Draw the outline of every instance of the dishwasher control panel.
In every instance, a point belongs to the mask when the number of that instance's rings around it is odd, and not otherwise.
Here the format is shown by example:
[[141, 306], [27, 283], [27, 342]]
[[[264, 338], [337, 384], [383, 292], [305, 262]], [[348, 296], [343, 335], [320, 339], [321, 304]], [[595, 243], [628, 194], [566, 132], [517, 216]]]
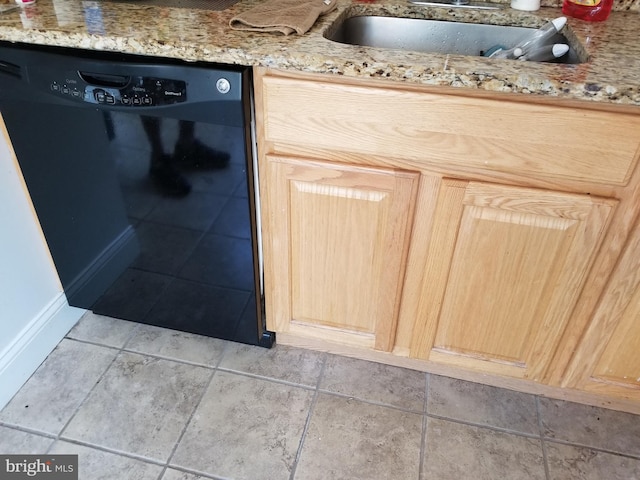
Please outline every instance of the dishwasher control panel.
[[128, 76], [110, 75], [86, 72], [74, 72], [76, 75], [67, 75], [63, 78], [51, 81], [50, 88], [52, 93], [87, 103], [102, 105], [134, 107], [146, 107], [172, 105], [187, 102], [187, 90], [185, 81], [143, 76]]
[[208, 62], [187, 62], [177, 59], [125, 54], [119, 52], [99, 51], [43, 46], [21, 45], [6, 45], [0, 42], [0, 102], [26, 101], [30, 104], [39, 104], [107, 111], [128, 111], [138, 114], [222, 125], [245, 127], [250, 111], [251, 68], [245, 66], [216, 64]]

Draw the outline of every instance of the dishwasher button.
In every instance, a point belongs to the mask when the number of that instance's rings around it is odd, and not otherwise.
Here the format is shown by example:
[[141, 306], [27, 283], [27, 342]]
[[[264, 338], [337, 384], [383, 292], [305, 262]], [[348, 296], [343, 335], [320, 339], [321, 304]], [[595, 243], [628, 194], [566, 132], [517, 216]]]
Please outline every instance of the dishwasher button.
[[224, 78], [219, 78], [216, 83], [216, 87], [219, 92], [223, 94], [225, 94], [229, 92], [231, 87], [229, 82], [228, 80]]

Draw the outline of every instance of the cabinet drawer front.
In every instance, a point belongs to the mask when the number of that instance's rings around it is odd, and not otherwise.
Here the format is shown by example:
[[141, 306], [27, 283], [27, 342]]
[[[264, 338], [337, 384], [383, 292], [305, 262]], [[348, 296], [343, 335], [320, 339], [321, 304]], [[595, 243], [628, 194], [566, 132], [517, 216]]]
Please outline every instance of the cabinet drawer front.
[[382, 156], [421, 162], [426, 166], [455, 166], [525, 175], [532, 175], [599, 184], [626, 185], [640, 153], [640, 115], [469, 97], [435, 94], [403, 90], [324, 83], [267, 76], [263, 78], [264, 128], [266, 140], [287, 145], [298, 145], [313, 149]]

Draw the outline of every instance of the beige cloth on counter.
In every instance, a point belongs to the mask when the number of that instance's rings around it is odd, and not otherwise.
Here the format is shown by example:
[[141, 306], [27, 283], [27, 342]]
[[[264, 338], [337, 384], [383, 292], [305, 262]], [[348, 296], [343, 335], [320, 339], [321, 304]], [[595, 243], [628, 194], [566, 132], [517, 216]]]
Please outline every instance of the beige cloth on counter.
[[237, 30], [272, 32], [278, 32], [288, 35], [294, 33], [303, 34], [311, 28], [319, 16], [330, 12], [336, 8], [337, 0], [268, 0], [230, 19], [230, 28]]

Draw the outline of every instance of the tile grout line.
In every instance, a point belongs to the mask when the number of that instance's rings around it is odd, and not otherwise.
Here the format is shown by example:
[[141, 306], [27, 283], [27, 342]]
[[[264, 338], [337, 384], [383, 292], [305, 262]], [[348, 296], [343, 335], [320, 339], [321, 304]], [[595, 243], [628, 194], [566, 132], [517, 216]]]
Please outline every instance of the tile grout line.
[[134, 337], [142, 327], [143, 323], [135, 322], [134, 321], [135, 325], [132, 329], [132, 331], [128, 338], [126, 339], [121, 348], [121, 351], [124, 351]]
[[[224, 357], [224, 353], [218, 361], [216, 366], [201, 363], [193, 362], [186, 360], [143, 351], [130, 349], [125, 346], [121, 348], [104, 345], [90, 341], [77, 339], [72, 339], [75, 341], [118, 350], [118, 353], [129, 353], [169, 361], [186, 365], [210, 369], [214, 369], [219, 371], [270, 382], [299, 388], [314, 391], [318, 389], [320, 393], [331, 395], [344, 398], [351, 398], [369, 404], [389, 408], [407, 413], [412, 413], [423, 414], [423, 411], [402, 407], [387, 403], [370, 400], [365, 398], [332, 391], [319, 388], [319, 383], [315, 386], [284, 380], [277, 378], [248, 372], [227, 367], [220, 366]], [[223, 348], [223, 353], [227, 351], [231, 342], [230, 340]]]
[[530, 438], [540, 438], [539, 433], [528, 433], [490, 425], [466, 421], [450, 417], [427, 413], [427, 411], [404, 408], [391, 404], [370, 400], [362, 397], [335, 392], [319, 388], [319, 384], [315, 387], [289, 382], [271, 377], [267, 377], [222, 367], [219, 367], [219, 371], [258, 379], [275, 383], [287, 385], [307, 390], [311, 390], [328, 395], [342, 398], [353, 399], [363, 403], [390, 409], [406, 413], [424, 415], [428, 417], [465, 425], [492, 430], [497, 432], [515, 435]]
[[2, 427], [18, 431], [29, 434], [38, 436], [52, 440], [56, 439], [57, 435], [52, 433], [41, 430], [35, 429], [17, 424], [9, 423], [0, 421], [0, 427]]
[[[232, 370], [218, 367], [219, 366], [226, 350], [228, 349], [230, 343], [234, 343], [231, 341], [225, 341], [225, 344], [222, 349], [223, 353], [218, 361], [216, 361], [216, 365], [201, 363], [155, 353], [146, 352], [142, 350], [127, 348], [126, 345], [121, 348], [98, 343], [94, 341], [72, 338], [68, 339], [81, 343], [82, 343], [118, 350], [118, 353], [129, 353], [146, 356], [153, 358], [170, 361], [190, 366], [200, 367], [208, 369], [219, 369], [222, 371], [230, 371], [236, 373]], [[129, 338], [126, 343], [130, 342]]]
[[193, 362], [188, 360], [180, 359], [173, 357], [153, 353], [149, 353], [139, 350], [135, 350], [126, 348], [122, 348], [122, 353], [128, 353], [147, 356], [153, 358], [179, 363], [184, 365], [204, 368], [209, 369], [217, 369], [217, 367], [210, 364], [201, 363]]
[[305, 422], [299, 444], [294, 461], [292, 465], [289, 480], [294, 480], [297, 470], [298, 465], [302, 452], [308, 431], [318, 398], [320, 391], [320, 385], [324, 376], [329, 354], [325, 353], [323, 361], [316, 385], [315, 387], [313, 396]]
[[541, 415], [539, 398], [540, 397], [536, 396], [534, 397], [536, 409], [536, 414], [539, 431], [540, 441], [542, 450], [543, 458], [543, 463], [545, 474], [547, 480], [551, 480], [550, 469], [549, 470], [548, 458], [545, 439], [542, 419]]
[[[139, 324], [132, 332], [120, 349], [110, 346], [108, 347], [118, 350], [112, 362], [100, 378], [100, 381], [120, 353], [130, 353], [174, 362], [190, 366], [209, 369], [211, 370], [211, 375], [202, 393], [169, 456], [166, 462], [164, 462], [138, 455], [128, 452], [110, 449], [107, 447], [92, 444], [72, 439], [61, 438], [62, 430], [55, 440], [59, 439], [80, 445], [142, 461], [163, 467], [158, 478], [161, 479], [164, 475], [174, 453], [204, 396], [211, 383], [229, 345], [225, 344], [222, 353], [215, 366], [199, 364], [191, 362], [178, 360], [173, 358], [150, 354], [127, 349], [126, 347], [139, 329]], [[80, 340], [75, 340], [85, 343], [92, 344], [98, 346], [106, 346], [98, 343]], [[78, 408], [78, 411], [86, 400], [86, 397]], [[211, 478], [215, 480], [217, 478], [206, 475], [207, 478]], [[77, 413], [77, 409], [72, 417], [73, 418]], [[71, 419], [63, 429], [67, 426]]]
[[229, 343], [226, 343], [218, 360], [214, 368], [213, 368], [210, 376], [200, 395], [200, 397], [194, 406], [192, 411], [174, 445], [164, 465], [164, 467], [158, 479], [161, 480], [165, 474], [177, 449], [194, 417], [196, 412], [200, 406], [205, 395], [208, 391], [222, 361], [229, 347]]
[[544, 441], [546, 442], [569, 446], [591, 450], [595, 452], [599, 452], [617, 456], [636, 460], [640, 460], [640, 455], [619, 452], [589, 445], [572, 442], [566, 440], [550, 438], [551, 437], [543, 437]]
[[246, 377], [259, 380], [268, 381], [273, 383], [295, 387], [311, 391], [315, 391], [317, 387], [312, 386], [293, 382], [272, 377], [265, 376], [242, 371], [228, 368], [224, 367], [218, 367], [217, 369], [218, 371]]
[[[320, 393], [324, 393], [330, 395], [345, 398], [351, 398], [369, 404], [389, 408], [407, 413], [423, 414], [422, 410], [406, 408], [391, 404], [367, 399], [362, 397], [336, 392], [319, 388], [319, 385], [314, 386], [306, 384], [298, 383], [277, 378], [248, 372], [227, 367], [220, 366], [224, 355], [218, 360], [216, 366], [209, 365], [161, 355], [138, 350], [127, 349], [126, 347], [119, 349], [116, 347], [106, 346], [104, 347], [118, 350], [118, 353], [128, 353], [163, 360], [169, 361], [185, 365], [209, 369], [246, 377], [294, 387], [312, 391], [318, 389]], [[74, 339], [74, 341], [99, 346], [104, 346], [97, 343]], [[223, 347], [225, 352], [229, 347], [229, 343]]]
[[[125, 451], [123, 451], [84, 441], [68, 438], [63, 438], [62, 440], [69, 443], [89, 448], [94, 450], [116, 455], [135, 460], [151, 465], [162, 467], [166, 467], [166, 462]], [[212, 480], [230, 480], [223, 477], [217, 476], [207, 473], [179, 466], [175, 466], [170, 468], [195, 475]], [[162, 470], [160, 475], [164, 475], [166, 468]], [[162, 479], [162, 476], [158, 476], [158, 480]]]
[[[228, 477], [222, 477], [192, 469], [186, 468], [187, 467], [172, 466], [171, 469], [177, 471], [191, 475], [196, 477], [199, 479], [201, 478], [207, 480], [235, 480]], [[162, 473], [158, 480], [162, 480], [165, 473], [164, 469]]]
[[[93, 342], [71, 339], [82, 343], [86, 343], [102, 347], [106, 347], [118, 351], [112, 361], [100, 378], [96, 383], [96, 385], [100, 382], [117, 358], [122, 353], [131, 353], [152, 358], [169, 361], [173, 361], [184, 365], [211, 370], [211, 375], [202, 393], [169, 456], [167, 461], [162, 461], [125, 451], [122, 451], [104, 446], [70, 438], [63, 437], [62, 433], [75, 416], [95, 387], [95, 385], [83, 400], [67, 423], [58, 435], [54, 439], [54, 443], [49, 447], [49, 451], [58, 439], [60, 440], [112, 454], [118, 455], [161, 467], [163, 467], [158, 477], [159, 480], [164, 476], [171, 459], [176, 449], [204, 396], [221, 362], [225, 352], [229, 344], [225, 344], [223, 351], [215, 366], [196, 364], [191, 362], [181, 361], [177, 361], [172, 358], [139, 352], [126, 349], [126, 346], [134, 336], [139, 328], [138, 325], [132, 332], [121, 348], [101, 344]], [[205, 478], [209, 478], [213, 480], [220, 480], [220, 477], [212, 476], [195, 471], [183, 470], [188, 473], [193, 473]]]
[[533, 439], [540, 439], [540, 433], [531, 433], [516, 431], [501, 427], [491, 425], [476, 423], [445, 416], [428, 413], [424, 415], [429, 418], [447, 421], [458, 424], [474, 427], [517, 436]]
[[119, 347], [111, 345], [101, 343], [94, 341], [82, 339], [71, 337], [64, 337], [63, 340], [65, 339], [68, 340], [89, 345], [97, 346], [101, 347], [118, 351], [118, 352], [121, 351], [123, 347]]
[[330, 391], [328, 390], [320, 389], [319, 392], [337, 397], [356, 400], [366, 404], [388, 408], [401, 412], [422, 415], [424, 414], [423, 409], [416, 409], [406, 408], [391, 404], [373, 400], [370, 400], [359, 396]]
[[422, 479], [424, 475], [425, 460], [427, 436], [427, 425], [428, 419], [427, 415], [428, 409], [430, 374], [426, 372], [425, 377], [425, 385], [423, 406], [422, 425], [421, 439], [420, 452], [419, 465], [418, 480]]
[[158, 479], [159, 480], [163, 477], [167, 469], [170, 465], [173, 457], [188, 428], [192, 421], [195, 414], [211, 384], [217, 372], [217, 369], [213, 369], [210, 376], [208, 381], [203, 390], [190, 415], [182, 429], [179, 436], [171, 450], [169, 455], [164, 463], [162, 472]]
[[160, 467], [164, 466], [164, 462], [153, 458], [137, 454], [104, 446], [81, 440], [65, 437], [64, 437], [59, 440], [72, 444], [89, 448], [95, 450], [116, 455], [127, 458], [140, 461], [152, 465]]
[[[620, 457], [628, 458], [636, 460], [640, 460], [640, 453], [636, 454], [612, 450], [584, 443], [581, 443], [574, 441], [559, 439], [551, 437], [545, 435], [543, 426], [540, 402], [540, 400], [545, 397], [536, 396], [536, 404], [539, 412], [540, 430], [540, 435], [543, 442], [545, 456], [546, 454], [546, 444], [551, 443], [569, 446], [577, 448], [587, 449], [595, 452], [599, 452]], [[560, 402], [569, 403], [569, 402], [563, 400], [559, 400]]]
[[[220, 367], [232, 348], [231, 342], [224, 344], [215, 366], [202, 364], [128, 349], [134, 337], [139, 331], [140, 325], [136, 325], [120, 347], [71, 337], [65, 334], [65, 339], [115, 351], [115, 355], [73, 411], [69, 419], [58, 432], [54, 434], [0, 421], [1, 426], [47, 438], [51, 443], [45, 451], [50, 452], [58, 442], [62, 441], [129, 458], [161, 467], [158, 480], [162, 479], [171, 468], [213, 480], [229, 480], [206, 472], [201, 473], [188, 467], [170, 466], [171, 461], [218, 371], [301, 388], [313, 394], [290, 475], [290, 480], [294, 480], [306, 439], [320, 394], [330, 395], [336, 397], [353, 398], [364, 403], [409, 413], [422, 414], [422, 431], [420, 447], [419, 472], [419, 480], [424, 477], [428, 459], [424, 457], [427, 449], [427, 429], [429, 417], [527, 438], [535, 438], [539, 440], [542, 448], [545, 476], [547, 480], [551, 479], [547, 448], [548, 444], [566, 445], [633, 459], [640, 459], [640, 455], [629, 453], [622, 453], [560, 439], [550, 438], [545, 435], [542, 414], [542, 402], [540, 396], [534, 396], [538, 430], [537, 434], [514, 431], [505, 428], [479, 424], [444, 416], [429, 414], [429, 397], [430, 375], [426, 371], [422, 412], [342, 394], [325, 390], [320, 388], [325, 377], [329, 356], [325, 353], [315, 386], [300, 384]], [[195, 367], [211, 370], [209, 379], [204, 386], [202, 392], [178, 437], [166, 461], [162, 461], [142, 456], [129, 452], [121, 451], [65, 437], [64, 433], [97, 387], [103, 380], [121, 353], [129, 353], [164, 360]]]
[[[0, 421], [0, 425], [17, 430], [51, 439], [54, 440], [44, 453], [47, 454], [61, 437], [62, 433], [77, 413], [88, 397], [110, 368], [121, 351], [123, 347], [130, 339], [138, 327], [133, 328], [129, 336], [124, 342], [122, 347], [116, 347], [112, 345], [107, 345], [102, 343], [82, 340], [71, 337], [69, 335], [73, 329], [81, 320], [81, 318], [64, 336], [56, 346], [57, 347], [64, 340], [91, 345], [115, 351], [114, 357], [82, 400], [78, 405], [67, 422], [62, 427], [58, 433], [51, 433], [34, 429], [16, 424], [7, 424]], [[42, 365], [53, 351], [46, 358], [38, 368]]]
[[[63, 433], [76, 416], [80, 410], [92, 393], [102, 381], [107, 373], [111, 368], [120, 354], [121, 354], [124, 347], [131, 339], [140, 326], [138, 325], [133, 328], [129, 335], [120, 348], [105, 345], [95, 344], [96, 346], [116, 350], [116, 352], [113, 358], [109, 364], [98, 378], [78, 405], [70, 417], [57, 434], [53, 443], [48, 448], [46, 453], [48, 454], [51, 450], [62, 438]], [[67, 336], [71, 330], [62, 338], [77, 342], [79, 341]]]

